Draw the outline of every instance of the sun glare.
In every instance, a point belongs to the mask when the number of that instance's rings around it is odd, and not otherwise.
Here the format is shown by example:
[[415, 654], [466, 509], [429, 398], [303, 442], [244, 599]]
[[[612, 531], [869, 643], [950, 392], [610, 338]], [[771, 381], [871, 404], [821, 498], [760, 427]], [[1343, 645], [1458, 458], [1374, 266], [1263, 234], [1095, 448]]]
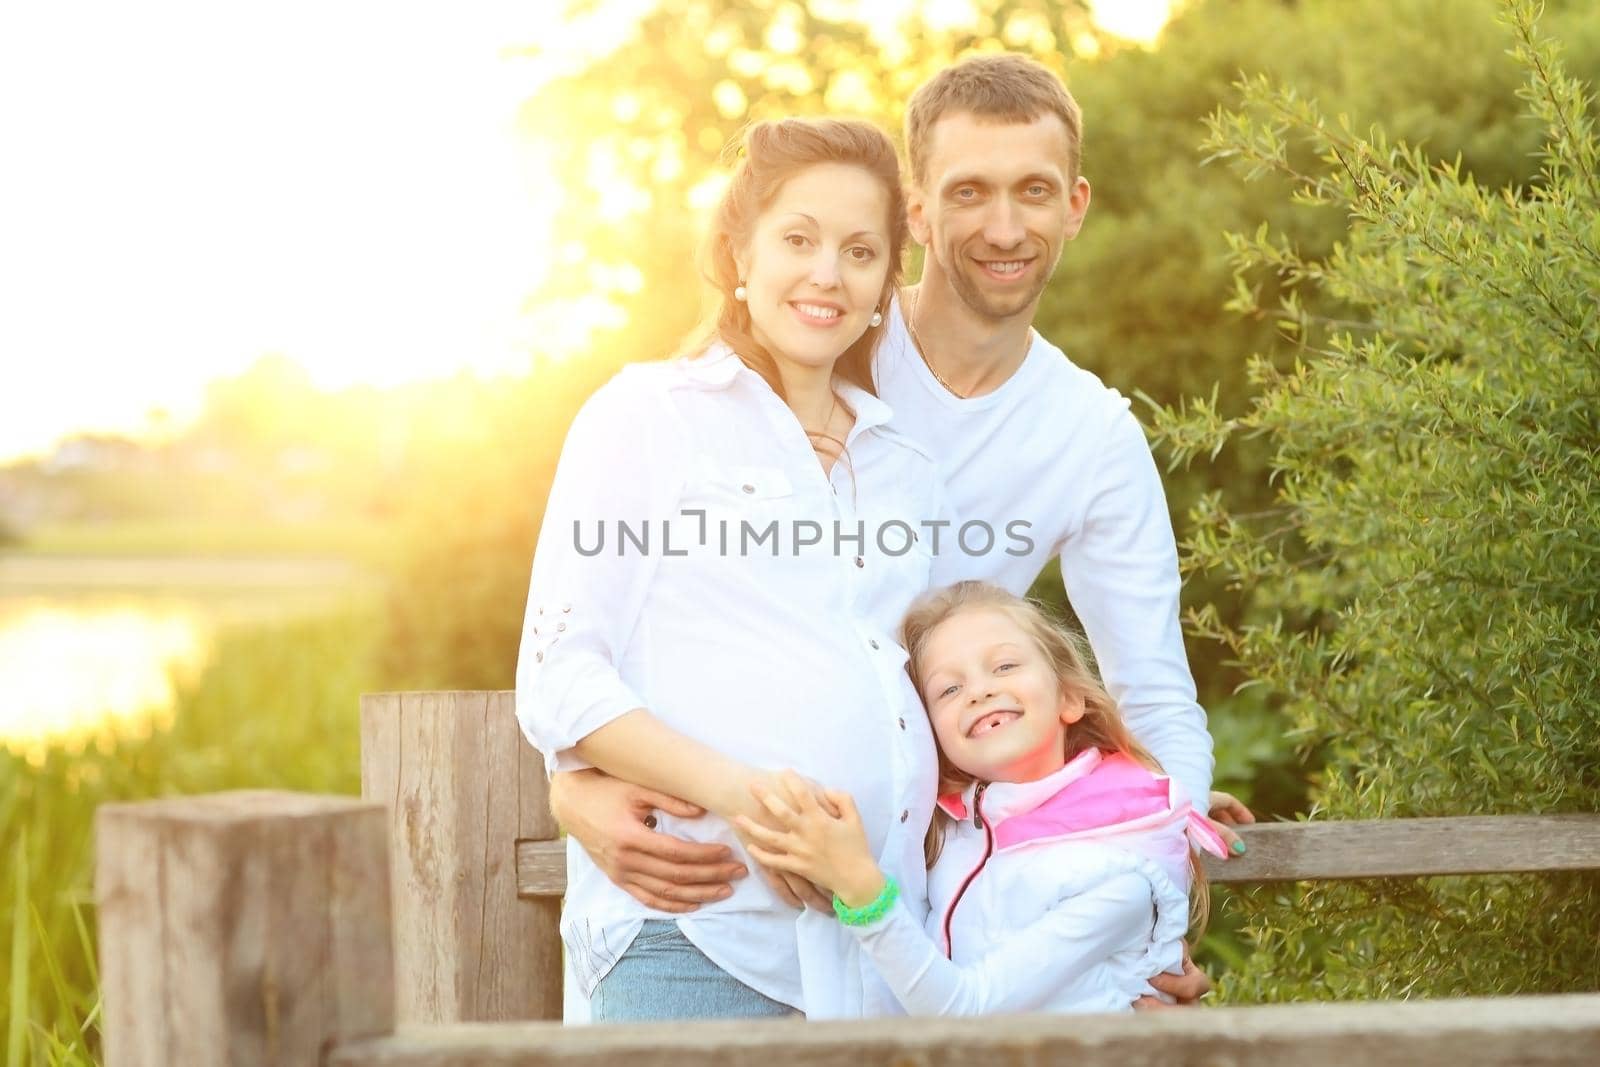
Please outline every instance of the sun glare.
[[32, 606], [25, 599], [0, 618], [0, 676], [6, 683], [0, 694], [0, 744], [36, 760], [50, 744], [80, 742], [92, 733], [108, 731], [148, 731], [154, 719], [171, 713], [177, 679], [195, 674], [203, 660], [208, 642], [196, 613], [179, 608], [157, 609], [147, 605], [106, 605], [72, 610], [44, 601]]
[[238, 372], [269, 352], [287, 355], [325, 387], [524, 368], [529, 360], [521, 306], [549, 272], [549, 233], [562, 206], [548, 146], [517, 143], [516, 110], [538, 85], [530, 60], [501, 53], [542, 35], [543, 13], [509, 0], [457, 6], [294, 0], [241, 7], [188, 0], [152, 0], [136, 5], [104, 3], [87, 19], [77, 5], [0, 5], [0, 149], [13, 164], [0, 169], [0, 345], [9, 378], [0, 394], [0, 457], [44, 449], [66, 429], [143, 430], [154, 408], [181, 420], [198, 408], [206, 381]]
[[[0, 169], [0, 350], [8, 369], [0, 400], [0, 459], [44, 451], [66, 431], [144, 432], [185, 423], [202, 405], [205, 383], [240, 372], [265, 355], [280, 354], [304, 366], [315, 384], [330, 387], [526, 369], [532, 358], [580, 352], [595, 327], [616, 323], [617, 308], [603, 296], [547, 309], [528, 299], [554, 271], [582, 269], [587, 255], [551, 254], [567, 165], [606, 191], [601, 213], [620, 219], [651, 205], [648, 181], [631, 178], [625, 161], [517, 134], [517, 109], [548, 79], [577, 69], [630, 33], [655, 0], [603, 0], [562, 18], [544, 5], [498, 0], [465, 5], [396, 5], [374, 0], [281, 0], [276, 4], [220, 5], [204, 0], [153, 0], [133, 5], [102, 0], [86, 19], [80, 5], [0, 4], [0, 150], [13, 164]], [[935, 29], [974, 25], [973, 0], [810, 0], [818, 16], [860, 18], [890, 53], [909, 49], [899, 27], [913, 11]], [[1151, 40], [1167, 19], [1168, 0], [1095, 0], [1094, 16], [1107, 30], [1132, 39]], [[790, 58], [764, 74], [785, 84], [810, 78], [797, 22], [774, 16], [765, 43]], [[866, 84], [835, 78], [827, 103], [845, 109], [871, 105]], [[746, 113], [744, 93], [728, 82], [714, 90], [715, 104], [731, 119]], [[710, 178], [690, 198], [702, 211], [719, 186]], [[657, 181], [683, 166], [668, 153], [658, 163]], [[619, 95], [618, 120], [640, 101]]]
[[1146, 44], [1153, 43], [1171, 16], [1172, 0], [1091, 0], [1092, 18], [1103, 30], [1119, 37]]

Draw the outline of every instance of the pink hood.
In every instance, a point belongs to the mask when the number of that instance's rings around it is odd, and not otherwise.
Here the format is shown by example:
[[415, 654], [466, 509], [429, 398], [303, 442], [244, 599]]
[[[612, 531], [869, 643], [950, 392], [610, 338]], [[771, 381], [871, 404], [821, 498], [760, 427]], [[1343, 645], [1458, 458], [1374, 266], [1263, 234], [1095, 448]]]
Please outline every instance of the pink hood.
[[[1221, 857], [1228, 853], [1212, 823], [1173, 791], [1171, 778], [1150, 771], [1127, 756], [1092, 749], [1079, 754], [1059, 771], [1036, 783], [993, 783], [984, 800], [985, 815], [993, 817], [995, 850], [1001, 851], [1039, 840], [1078, 836], [1106, 837], [1152, 829], [1173, 819], [1184, 819], [1187, 836], [1194, 845]], [[969, 794], [949, 794], [939, 799], [939, 806], [955, 818], [964, 819], [970, 812]]]

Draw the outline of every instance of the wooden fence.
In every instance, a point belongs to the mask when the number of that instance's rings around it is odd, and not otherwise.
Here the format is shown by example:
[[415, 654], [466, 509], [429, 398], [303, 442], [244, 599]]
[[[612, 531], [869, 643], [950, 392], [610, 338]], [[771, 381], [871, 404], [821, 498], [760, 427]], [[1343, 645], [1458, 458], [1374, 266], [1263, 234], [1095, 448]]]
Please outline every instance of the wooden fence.
[[[1076, 1067], [1160, 1065], [1420, 1065], [1600, 1063], [1600, 994], [1208, 1009], [1132, 1016], [1019, 1016], [999, 1024], [957, 1019], [561, 1028], [561, 1013], [561, 950], [556, 922], [566, 869], [539, 756], [519, 735], [508, 691], [371, 695], [362, 701], [362, 799], [265, 792], [235, 793], [108, 806], [97, 813], [97, 892], [107, 1067], [302, 1065], [364, 1067], [638, 1063], [808, 1065], [1072, 1064]], [[1600, 815], [1448, 818], [1245, 827], [1248, 855], [1208, 866], [1213, 881], [1223, 884], [1498, 872], [1600, 870]]]

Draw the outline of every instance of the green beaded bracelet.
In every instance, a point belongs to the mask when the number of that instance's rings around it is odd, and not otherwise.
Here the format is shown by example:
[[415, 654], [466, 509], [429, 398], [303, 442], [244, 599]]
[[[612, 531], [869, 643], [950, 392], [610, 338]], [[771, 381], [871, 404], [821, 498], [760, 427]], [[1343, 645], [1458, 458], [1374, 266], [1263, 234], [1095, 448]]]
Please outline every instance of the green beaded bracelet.
[[900, 889], [895, 879], [888, 877], [878, 896], [870, 903], [858, 908], [850, 908], [835, 894], [833, 898], [833, 908], [838, 918], [843, 924], [851, 926], [865, 926], [876, 922], [886, 915], [898, 898]]

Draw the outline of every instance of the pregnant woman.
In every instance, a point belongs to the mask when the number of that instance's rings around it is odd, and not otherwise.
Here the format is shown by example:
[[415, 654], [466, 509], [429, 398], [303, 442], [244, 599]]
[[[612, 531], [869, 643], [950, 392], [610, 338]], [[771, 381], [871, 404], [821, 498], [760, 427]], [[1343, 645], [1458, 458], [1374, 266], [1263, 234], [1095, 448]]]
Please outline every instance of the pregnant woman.
[[[713, 325], [677, 359], [627, 367], [585, 403], [565, 442], [537, 546], [517, 675], [517, 716], [553, 771], [593, 768], [699, 805], [708, 818], [653, 815], [663, 830], [690, 841], [728, 845], [755, 870], [732, 818], [769, 818], [750, 790], [783, 766], [854, 795], [874, 856], [904, 876], [907, 902], [923, 902], [921, 849], [937, 779], [933, 741], [895, 635], [905, 609], [929, 583], [931, 560], [919, 524], [944, 517], [939, 476], [927, 454], [892, 430], [868, 369], [899, 272], [906, 235], [899, 169], [888, 137], [866, 122], [794, 119], [755, 125], [707, 236], [706, 273], [720, 298]], [[818, 888], [775, 871], [739, 881], [720, 899], [677, 918], [652, 909], [608, 881], [585, 850], [572, 844], [562, 926], [570, 963], [597, 1021], [774, 1016], [805, 1012], [808, 988], [828, 989], [827, 1003], [880, 1011], [890, 996], [829, 912], [800, 909]]]

